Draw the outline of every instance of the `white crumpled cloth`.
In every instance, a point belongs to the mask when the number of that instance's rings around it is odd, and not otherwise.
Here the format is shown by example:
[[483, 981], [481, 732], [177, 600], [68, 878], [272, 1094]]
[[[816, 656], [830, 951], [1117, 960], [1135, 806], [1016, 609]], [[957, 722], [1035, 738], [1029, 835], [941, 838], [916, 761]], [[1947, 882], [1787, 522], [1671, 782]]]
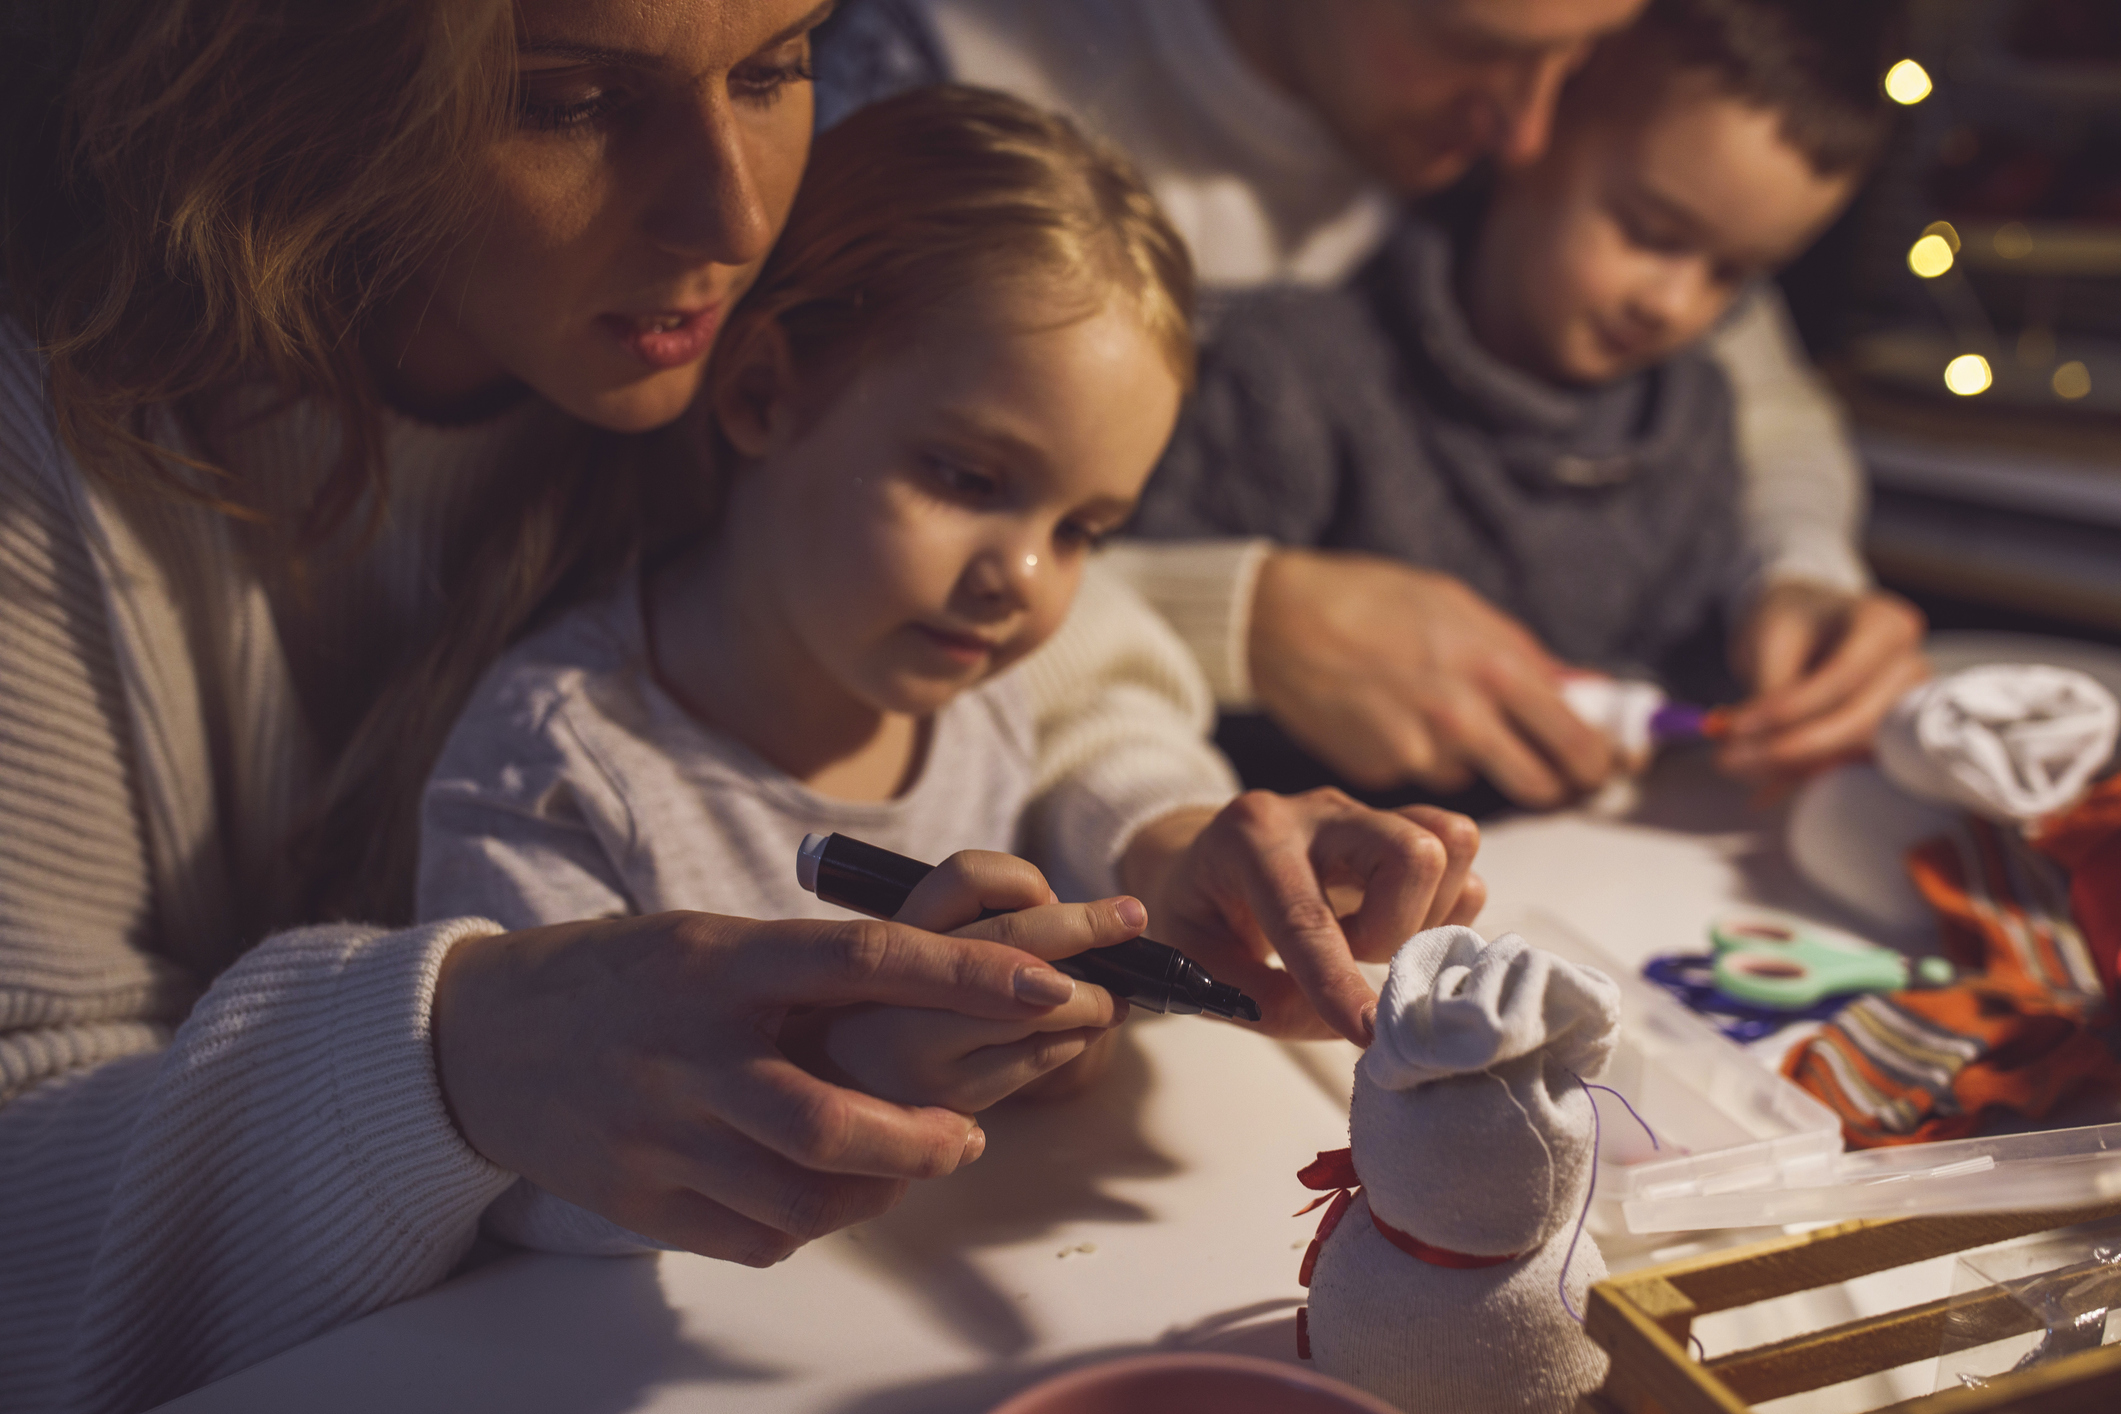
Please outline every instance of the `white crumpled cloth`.
[[2072, 669], [2034, 664], [1996, 664], [1968, 668], [1923, 684], [1903, 696], [1883, 721], [1874, 743], [1879, 767], [1894, 784], [1916, 797], [1953, 805], [1994, 820], [2026, 822], [2070, 806], [2111, 760], [2121, 726], [2121, 706], [2110, 691], [2089, 675]]
[[1564, 702], [1577, 717], [1609, 739], [1627, 771], [1638, 774], [1648, 766], [1655, 747], [1651, 732], [1652, 718], [1668, 703], [1668, 696], [1652, 682], [1619, 679], [1593, 674], [1577, 674], [1564, 679], [1559, 690]]

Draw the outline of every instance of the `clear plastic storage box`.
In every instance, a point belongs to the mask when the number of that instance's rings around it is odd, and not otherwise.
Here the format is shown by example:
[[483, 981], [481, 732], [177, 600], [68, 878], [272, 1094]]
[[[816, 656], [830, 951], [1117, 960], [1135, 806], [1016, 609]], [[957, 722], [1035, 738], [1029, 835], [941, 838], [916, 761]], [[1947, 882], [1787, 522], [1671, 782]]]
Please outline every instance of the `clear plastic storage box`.
[[1606, 1083], [1624, 1094], [1656, 1132], [1663, 1148], [1655, 1150], [1625, 1109], [1608, 1096], [1598, 1095], [1603, 1141], [1591, 1220], [1594, 1232], [1654, 1233], [1957, 1212], [2024, 1210], [2095, 1204], [2121, 1197], [2121, 1122], [1844, 1153], [1837, 1116], [1671, 997], [1552, 916], [1533, 912], [1514, 928], [1536, 945], [1609, 973], [1623, 992], [1623, 1031]]
[[1536, 946], [1609, 974], [1621, 990], [1623, 1024], [1611, 1066], [1600, 1082], [1620, 1092], [1656, 1135], [1656, 1147], [1633, 1117], [1610, 1095], [1594, 1092], [1600, 1118], [1600, 1154], [1589, 1226], [1595, 1234], [1755, 1224], [1725, 1220], [1698, 1223], [1646, 1221], [1645, 1198], [1689, 1175], [1712, 1186], [1718, 1173], [1749, 1175], [1824, 1164], [1843, 1149], [1838, 1118], [1831, 1110], [1775, 1072], [1671, 996], [1550, 915], [1533, 910], [1510, 927]]

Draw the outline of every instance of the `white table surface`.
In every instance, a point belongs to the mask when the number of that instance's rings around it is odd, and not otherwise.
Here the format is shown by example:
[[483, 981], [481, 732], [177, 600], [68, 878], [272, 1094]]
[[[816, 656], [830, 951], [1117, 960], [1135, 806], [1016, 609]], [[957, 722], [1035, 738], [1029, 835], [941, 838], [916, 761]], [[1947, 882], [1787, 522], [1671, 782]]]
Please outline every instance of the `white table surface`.
[[[893, 1214], [815, 1243], [764, 1273], [686, 1255], [604, 1260], [512, 1255], [164, 1406], [171, 1412], [511, 1409], [528, 1414], [724, 1411], [728, 1414], [977, 1414], [1041, 1375], [1081, 1362], [1156, 1347], [1213, 1348], [1292, 1358], [1297, 1263], [1317, 1220], [1289, 1216], [1308, 1197], [1293, 1175], [1316, 1151], [1345, 1143], [1345, 1092], [1355, 1050], [1340, 1042], [1286, 1046], [1199, 1018], [1130, 1021], [1123, 1057], [1094, 1094], [1056, 1107], [1004, 1107], [987, 1117], [988, 1153], [963, 1173], [916, 1189]], [[1757, 901], [1837, 917], [1789, 868], [1779, 847], [1780, 811], [1750, 809], [1742, 792], [1714, 778], [1699, 754], [1661, 762], [1634, 809], [1507, 819], [1487, 828], [1479, 866], [1491, 885], [1485, 932], [1550, 914], [1629, 965], [1659, 951], [1700, 949], [1707, 916], [1730, 901]], [[1712, 1353], [1945, 1294], [1950, 1258], [1818, 1295], [1710, 1318], [1700, 1332]], [[1821, 1414], [1928, 1392], [1932, 1375], [1920, 1368], [1786, 1405]], [[1615, 1267], [1645, 1264], [1683, 1249], [1611, 1251]]]

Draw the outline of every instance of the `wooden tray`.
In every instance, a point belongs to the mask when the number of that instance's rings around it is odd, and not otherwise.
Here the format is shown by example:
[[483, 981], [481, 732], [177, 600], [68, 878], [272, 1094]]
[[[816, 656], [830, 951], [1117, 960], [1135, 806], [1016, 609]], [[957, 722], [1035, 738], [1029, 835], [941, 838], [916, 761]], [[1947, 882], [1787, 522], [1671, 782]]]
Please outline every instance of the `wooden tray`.
[[[1589, 1295], [1585, 1329], [1613, 1358], [1605, 1385], [1582, 1401], [1578, 1414], [1748, 1414], [1754, 1401], [1780, 1399], [1938, 1355], [1951, 1300], [1946, 1298], [1699, 1362], [1687, 1352], [1688, 1333], [1695, 1318], [2034, 1233], [2121, 1215], [2121, 1201], [2082, 1209], [1854, 1222], [1633, 1272], [1596, 1284]], [[2121, 1409], [2121, 1345], [2108, 1345], [1996, 1380], [1985, 1387], [1944, 1391], [1887, 1406], [1892, 1414], [1967, 1414], [2008, 1409], [2033, 1414], [2114, 1414]], [[1970, 1310], [1962, 1297], [1958, 1316], [1998, 1339], [2038, 1328], [2028, 1311], [2000, 1290]]]

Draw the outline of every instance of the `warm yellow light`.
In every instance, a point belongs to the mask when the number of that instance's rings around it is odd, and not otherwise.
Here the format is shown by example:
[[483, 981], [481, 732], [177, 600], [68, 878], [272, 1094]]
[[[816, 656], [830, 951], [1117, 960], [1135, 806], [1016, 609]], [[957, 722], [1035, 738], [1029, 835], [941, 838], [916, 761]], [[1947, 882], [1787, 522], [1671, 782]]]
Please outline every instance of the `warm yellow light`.
[[1954, 264], [1953, 245], [1940, 234], [1925, 234], [1916, 241], [1909, 251], [1908, 264], [1913, 273], [1925, 279], [1934, 279], [1948, 272]]
[[1955, 254], [1961, 249], [1962, 244], [1961, 237], [1952, 223], [1945, 220], [1937, 220], [1926, 226], [1921, 234], [1925, 236], [1939, 236], [1948, 244], [1951, 251]]
[[2057, 367], [2052, 377], [2052, 386], [2056, 395], [2066, 400], [2076, 400], [2088, 396], [2091, 391], [2091, 380], [2088, 368], [2083, 362], [2073, 360]]
[[1902, 59], [1889, 69], [1884, 80], [1885, 93], [1895, 102], [1904, 105], [1919, 104], [1933, 92], [1933, 84], [1925, 69], [1913, 59]]
[[1998, 228], [1991, 239], [1997, 255], [2009, 260], [2022, 259], [2032, 254], [2035, 248], [2035, 238], [2024, 224], [2013, 221]]
[[1952, 359], [1945, 369], [1944, 380], [1949, 391], [1960, 396], [1975, 396], [1987, 390], [1994, 381], [1990, 366], [1985, 358], [1977, 354], [1965, 354]]

